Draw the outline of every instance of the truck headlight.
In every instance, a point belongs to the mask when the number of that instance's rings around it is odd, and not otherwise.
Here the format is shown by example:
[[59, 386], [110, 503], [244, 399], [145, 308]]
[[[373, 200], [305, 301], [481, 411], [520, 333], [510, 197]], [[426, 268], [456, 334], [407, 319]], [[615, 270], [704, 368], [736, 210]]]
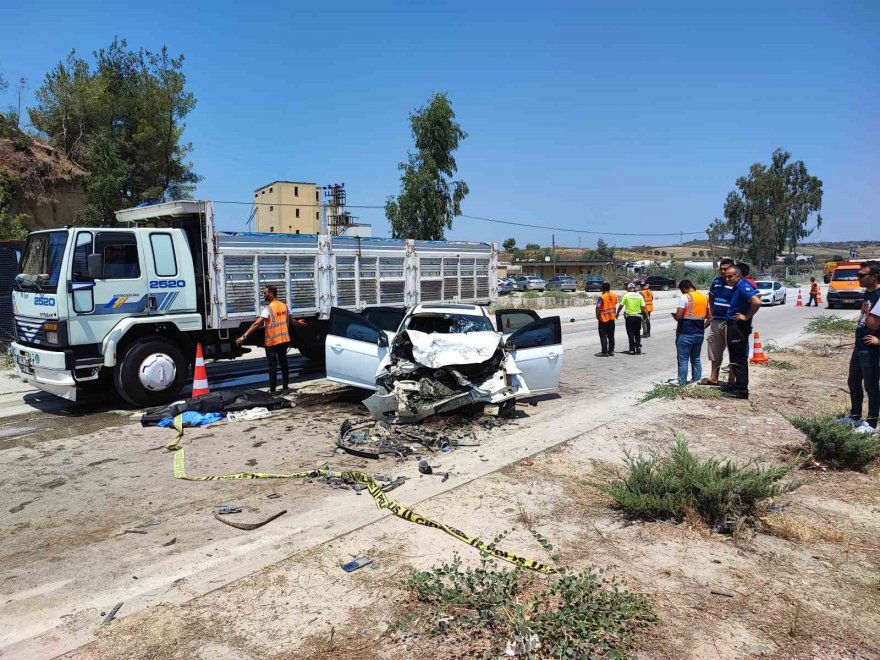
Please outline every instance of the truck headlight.
[[51, 344], [57, 345], [59, 343], [58, 328], [58, 323], [45, 323], [43, 327], [46, 343]]

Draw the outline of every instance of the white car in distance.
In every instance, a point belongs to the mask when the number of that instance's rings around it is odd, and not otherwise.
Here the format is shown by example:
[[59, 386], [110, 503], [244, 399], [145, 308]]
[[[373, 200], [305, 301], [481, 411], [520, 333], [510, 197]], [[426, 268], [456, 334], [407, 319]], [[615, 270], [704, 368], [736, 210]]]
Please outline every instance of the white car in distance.
[[760, 280], [756, 280], [757, 287], [759, 291], [759, 295], [763, 305], [773, 306], [779, 304], [784, 305], [787, 301], [787, 291], [784, 285], [777, 281], [770, 279], [764, 279]]

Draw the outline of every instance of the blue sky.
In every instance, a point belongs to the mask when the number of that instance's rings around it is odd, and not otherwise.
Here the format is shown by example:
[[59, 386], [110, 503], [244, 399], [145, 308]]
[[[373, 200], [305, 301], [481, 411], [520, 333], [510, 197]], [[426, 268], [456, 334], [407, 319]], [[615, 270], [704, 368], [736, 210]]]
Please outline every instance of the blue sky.
[[[611, 244], [672, 242], [670, 238], [613, 236], [612, 232], [671, 233], [703, 230], [722, 210], [724, 197], [753, 161], [767, 162], [775, 147], [784, 147], [825, 182], [824, 228], [816, 237], [827, 240], [877, 238], [876, 210], [880, 205], [878, 116], [880, 56], [880, 2], [773, 2], [709, 3], [339, 2], [329, 3], [155, 2], [141, 4], [87, 1], [27, 3], [0, 0], [0, 14], [10, 19], [2, 29], [0, 68], [10, 85], [0, 105], [15, 105], [15, 80], [26, 76], [25, 103], [29, 104], [44, 75], [73, 47], [84, 56], [120, 35], [132, 45], [186, 54], [185, 73], [199, 103], [189, 118], [186, 138], [193, 143], [196, 171], [205, 177], [196, 194], [207, 199], [250, 201], [253, 189], [275, 179], [346, 183], [350, 204], [377, 205], [399, 190], [397, 165], [411, 145], [407, 114], [436, 91], [448, 91], [462, 127], [470, 134], [458, 152], [459, 175], [472, 189], [463, 206], [465, 214], [605, 233]], [[549, 243], [552, 231], [505, 226], [458, 218], [449, 238]], [[243, 229], [248, 207], [219, 205], [220, 228]], [[374, 235], [388, 235], [382, 210], [360, 209], [354, 213], [374, 225]], [[557, 244], [578, 245], [578, 234], [555, 231]], [[581, 235], [581, 245], [595, 245], [596, 235]]]

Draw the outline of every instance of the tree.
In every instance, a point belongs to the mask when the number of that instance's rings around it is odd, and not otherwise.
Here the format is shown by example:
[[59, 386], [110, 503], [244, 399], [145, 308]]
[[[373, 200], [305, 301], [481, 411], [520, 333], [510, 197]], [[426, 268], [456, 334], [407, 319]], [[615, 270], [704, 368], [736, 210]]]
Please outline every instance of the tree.
[[786, 250], [793, 254], [800, 240], [808, 236], [822, 224], [821, 207], [823, 193], [821, 180], [809, 174], [803, 161], [790, 162], [791, 154], [778, 148], [772, 155], [770, 165], [755, 163], [750, 167], [749, 175], [736, 179], [737, 190], [728, 193], [724, 206], [725, 222], [719, 227], [717, 218], [707, 232], [730, 236], [733, 245], [746, 255], [760, 268], [775, 261], [775, 255]]
[[446, 93], [435, 93], [426, 106], [418, 109], [409, 115], [416, 151], [408, 153], [407, 162], [400, 163], [398, 168], [401, 172], [401, 191], [397, 198], [390, 197], [386, 200], [385, 213], [391, 224], [393, 237], [429, 240], [442, 240], [446, 229], [451, 229], [453, 218], [461, 215], [461, 203], [470, 190], [464, 181], [454, 181], [450, 178], [458, 171], [453, 153], [467, 136], [455, 119], [455, 115]]
[[527, 243], [525, 247], [526, 250], [540, 250], [541, 248], [542, 247], [538, 244], [534, 243]]
[[31, 123], [55, 145], [91, 172], [85, 187], [87, 203], [82, 215], [95, 223], [113, 224], [113, 211], [147, 201], [162, 201], [190, 196], [200, 178], [186, 159], [193, 147], [182, 141], [185, 119], [195, 106], [195, 96], [186, 89], [186, 80], [182, 70], [183, 56], [172, 57], [164, 46], [159, 52], [128, 50], [126, 41], [116, 38], [107, 48], [94, 52], [94, 67], [72, 51], [44, 80], [37, 94], [37, 106], [29, 110]]
[[514, 250], [516, 246], [516, 241], [513, 237], [504, 240], [502, 246], [505, 251], [510, 252]]
[[12, 214], [12, 202], [20, 188], [20, 179], [13, 175], [0, 171], [0, 240], [24, 240], [28, 234], [28, 230], [24, 222], [24, 214]]
[[601, 237], [597, 242], [597, 246], [595, 252], [598, 258], [596, 261], [612, 261], [614, 254], [614, 249], [608, 246], [608, 245]]
[[832, 256], [831, 261], [838, 262], [846, 261], [845, 260], [843, 256], [839, 254], [836, 254]]

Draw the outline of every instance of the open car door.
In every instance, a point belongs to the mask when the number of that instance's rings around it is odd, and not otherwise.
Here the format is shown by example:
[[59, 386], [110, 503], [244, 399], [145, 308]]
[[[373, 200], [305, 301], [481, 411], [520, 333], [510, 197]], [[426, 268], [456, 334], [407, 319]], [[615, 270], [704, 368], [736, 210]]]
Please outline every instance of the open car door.
[[497, 330], [507, 338], [510, 335], [536, 321], [541, 320], [540, 316], [533, 310], [512, 309], [502, 309], [495, 312]]
[[335, 307], [330, 312], [327, 337], [325, 343], [325, 361], [328, 380], [376, 391], [376, 374], [382, 360], [388, 352], [389, 341], [386, 333], [377, 325], [358, 313]]
[[360, 313], [361, 316], [388, 333], [390, 333], [389, 339], [393, 337], [397, 332], [403, 320], [406, 315], [407, 309], [400, 307], [374, 306], [363, 309]]
[[561, 373], [563, 353], [560, 318], [556, 316], [537, 320], [519, 329], [508, 338], [505, 345], [508, 351], [521, 371], [526, 385], [530, 391], [529, 396], [554, 392], [558, 390]]

